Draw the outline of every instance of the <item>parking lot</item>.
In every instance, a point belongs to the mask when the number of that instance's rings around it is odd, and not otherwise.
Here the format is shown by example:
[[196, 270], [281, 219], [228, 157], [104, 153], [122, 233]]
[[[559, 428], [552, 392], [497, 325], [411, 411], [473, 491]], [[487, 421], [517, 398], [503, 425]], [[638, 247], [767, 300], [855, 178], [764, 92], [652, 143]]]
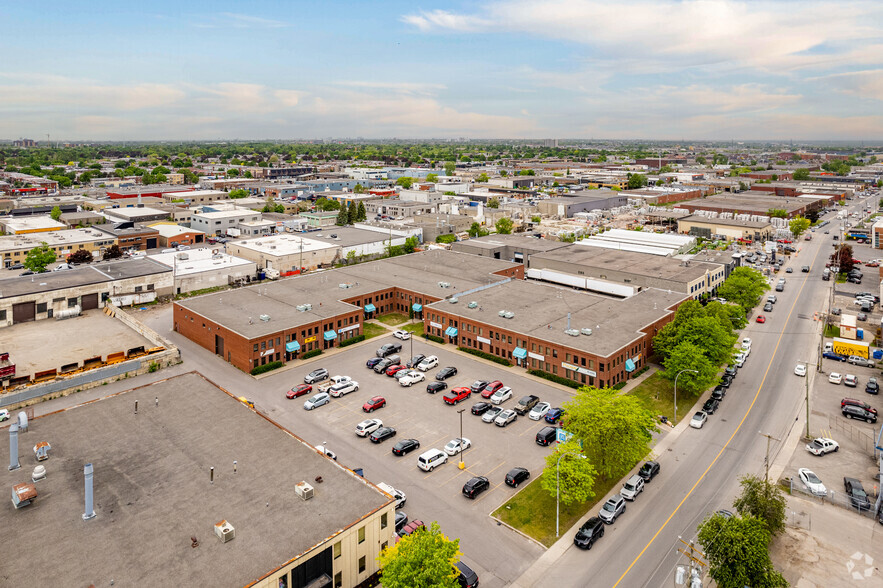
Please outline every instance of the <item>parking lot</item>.
[[[366, 477], [374, 483], [385, 482], [408, 495], [404, 510], [412, 520], [438, 521], [449, 536], [461, 538], [460, 547], [468, 563], [480, 573], [482, 585], [507, 585], [542, 552], [540, 547], [499, 525], [487, 516], [517, 491], [503, 484], [506, 473], [515, 466], [528, 468], [533, 478], [541, 473], [549, 449], [535, 444], [535, 434], [548, 423], [520, 416], [506, 427], [499, 427], [471, 414], [470, 408], [482, 399], [478, 393], [454, 406], [443, 403], [444, 391], [429, 395], [426, 386], [443, 366], [456, 366], [458, 374], [446, 380], [449, 388], [471, 385], [475, 380], [499, 380], [513, 389], [512, 398], [502, 403], [503, 408], [513, 408], [522, 396], [533, 393], [556, 408], [571, 397], [574, 392], [524, 376], [520, 368], [507, 368], [417, 339], [402, 342], [401, 359], [407, 363], [412, 352], [439, 356], [439, 366], [426, 372], [426, 381], [402, 388], [395, 378], [376, 373], [365, 365], [382, 344], [399, 341], [388, 335], [342, 352], [329, 359], [318, 358], [295, 369], [261, 380], [262, 397], [269, 392], [274, 396], [269, 406], [258, 399], [261, 410], [314, 445], [326, 444], [348, 468], [363, 468]], [[284, 397], [289, 388], [304, 382], [304, 375], [323, 366], [333, 375], [348, 375], [359, 383], [359, 389], [311, 411], [304, 410], [304, 401], [316, 392], [290, 400]], [[447, 463], [428, 473], [416, 467], [418, 455], [431, 448], [442, 449], [449, 440], [459, 437], [462, 411], [462, 436], [473, 444], [464, 453], [465, 470], [458, 469], [458, 456], [449, 457]], [[398, 431], [395, 437], [376, 444], [355, 434], [356, 425], [368, 418], [377, 418]], [[460, 493], [463, 486], [473, 476], [487, 476], [491, 487], [471, 501]], [[393, 444], [407, 437], [419, 440], [420, 448], [400, 458], [392, 454]], [[377, 395], [384, 396], [388, 405], [369, 415], [361, 410], [366, 400]]]

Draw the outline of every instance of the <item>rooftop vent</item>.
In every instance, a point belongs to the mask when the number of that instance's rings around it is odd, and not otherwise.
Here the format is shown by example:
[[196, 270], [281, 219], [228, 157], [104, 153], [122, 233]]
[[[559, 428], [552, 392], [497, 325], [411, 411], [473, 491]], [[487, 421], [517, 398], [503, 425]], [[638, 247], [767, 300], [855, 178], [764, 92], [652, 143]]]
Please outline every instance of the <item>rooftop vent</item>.
[[440, 281], [439, 283], [438, 281], [438, 286], [442, 288], [450, 288], [451, 284], [447, 282]]
[[506, 312], [505, 310], [501, 310], [498, 312], [498, 316], [503, 317], [505, 316]]
[[581, 334], [589, 336], [592, 335], [592, 331], [593, 332], [591, 328], [583, 328], [580, 330]]
[[270, 315], [266, 314], [261, 314], [259, 317], [261, 321], [266, 322], [270, 321]]
[[296, 494], [305, 501], [311, 499], [314, 494], [314, 489], [311, 485], [304, 481], [303, 481], [296, 484], [295, 487]]
[[467, 305], [468, 307], [473, 309], [477, 307], [479, 307], [478, 306], [477, 302], [473, 301]]
[[235, 530], [233, 526], [225, 520], [223, 520], [215, 524], [214, 528], [216, 534], [223, 544], [235, 538]]
[[507, 319], [512, 319], [515, 315], [515, 313], [511, 311], [505, 311], [504, 315], [502, 316]]
[[351, 283], [339, 283], [339, 288], [342, 289], [348, 289], [353, 287], [353, 284]]
[[457, 297], [453, 297], [449, 299], [449, 301], [451, 304], [455, 304], [459, 302], [459, 300]]
[[575, 337], [579, 336], [580, 335], [580, 331], [576, 329], [566, 329], [564, 332], [569, 335]]

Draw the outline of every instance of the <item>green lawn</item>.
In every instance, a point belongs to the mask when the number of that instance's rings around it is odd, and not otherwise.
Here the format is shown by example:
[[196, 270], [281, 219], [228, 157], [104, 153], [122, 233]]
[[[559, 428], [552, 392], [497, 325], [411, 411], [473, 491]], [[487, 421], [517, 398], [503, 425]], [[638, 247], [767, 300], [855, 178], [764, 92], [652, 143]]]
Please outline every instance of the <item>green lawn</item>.
[[422, 336], [424, 333], [424, 326], [423, 322], [415, 322], [417, 323], [412, 323], [402, 326], [401, 329], [407, 331], [411, 333], [415, 336]]
[[828, 324], [825, 328], [824, 337], [840, 337], [840, 327], [832, 324]]
[[390, 332], [382, 326], [367, 322], [362, 325], [362, 332], [367, 339], [388, 334]]
[[376, 320], [387, 325], [392, 326], [396, 326], [409, 320], [407, 315], [398, 313], [390, 313], [380, 316], [376, 317]]
[[[660, 372], [656, 372], [627, 394], [640, 398], [651, 412], [655, 415], [664, 415], [671, 419], [674, 411], [674, 396], [673, 383], [663, 377]], [[694, 412], [695, 397], [682, 392], [678, 399], [678, 422]]]
[[[492, 515], [549, 547], [558, 540], [556, 536], [556, 498], [540, 486], [540, 475], [515, 496], [500, 507]], [[576, 503], [569, 505], [560, 504], [560, 533], [564, 533], [597, 505], [599, 499], [603, 498], [619, 480], [598, 480], [595, 489], [595, 499], [582, 503]]]

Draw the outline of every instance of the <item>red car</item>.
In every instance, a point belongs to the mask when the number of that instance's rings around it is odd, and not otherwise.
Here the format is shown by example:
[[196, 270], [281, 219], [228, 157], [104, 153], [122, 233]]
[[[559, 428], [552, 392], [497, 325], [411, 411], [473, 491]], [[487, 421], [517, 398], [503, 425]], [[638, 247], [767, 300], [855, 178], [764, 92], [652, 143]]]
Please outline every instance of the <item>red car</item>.
[[785, 239], [778, 239], [777, 242], [780, 243], [787, 244], [791, 244], [792, 242], [791, 240]]
[[443, 399], [446, 404], [454, 405], [469, 398], [471, 394], [470, 388], [466, 387], [457, 387], [452, 389], [444, 395]]
[[498, 380], [493, 381], [484, 388], [481, 393], [481, 396], [486, 399], [490, 398], [495, 392], [503, 387], [503, 383]]
[[764, 315], [758, 315], [756, 321], [756, 322], [761, 323], [765, 323], [766, 319]]
[[384, 407], [386, 404], [386, 399], [380, 396], [375, 396], [370, 399], [363, 405], [362, 410], [365, 412], [370, 413], [377, 409]]
[[313, 390], [312, 386], [308, 384], [300, 384], [288, 391], [286, 395], [287, 399], [293, 399], [309, 393]]
[[396, 375], [398, 372], [408, 368], [404, 365], [400, 364], [389, 366], [386, 371], [386, 375], [391, 377]]
[[867, 267], [879, 267], [879, 263], [875, 262], [869, 262], [864, 265]]

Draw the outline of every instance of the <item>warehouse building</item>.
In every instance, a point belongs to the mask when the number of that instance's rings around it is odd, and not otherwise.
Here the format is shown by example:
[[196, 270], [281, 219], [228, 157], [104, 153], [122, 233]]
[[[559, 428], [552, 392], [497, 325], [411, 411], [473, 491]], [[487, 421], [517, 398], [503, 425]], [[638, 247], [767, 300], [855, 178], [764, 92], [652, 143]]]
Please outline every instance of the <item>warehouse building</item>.
[[111, 222], [123, 222], [144, 223], [153, 221], [164, 220], [169, 217], [169, 212], [154, 208], [139, 206], [137, 207], [109, 208], [104, 210], [104, 214], [108, 217]]
[[644, 231], [634, 231], [622, 229], [613, 229], [597, 234], [576, 243], [581, 246], [639, 252], [665, 256], [670, 256], [687, 253], [696, 245], [696, 238], [682, 235], [670, 234], [662, 234]]
[[66, 224], [53, 220], [47, 213], [46, 215], [24, 216], [13, 216], [0, 218], [0, 228], [6, 235], [16, 235], [48, 232], [62, 230], [66, 228]]
[[205, 242], [205, 233], [175, 224], [171, 223], [156, 223], [149, 226], [158, 231], [158, 245], [162, 248], [171, 248], [181, 246], [191, 246], [201, 244]]
[[811, 210], [820, 210], [826, 207], [829, 197], [807, 196], [777, 196], [764, 192], [758, 192], [753, 190], [736, 194], [719, 194], [696, 200], [681, 203], [676, 207], [693, 212], [703, 210], [711, 212], [755, 215], [760, 216], [768, 216], [770, 210], [784, 210], [787, 218], [804, 215]]
[[23, 263], [29, 251], [45, 242], [58, 258], [64, 258], [76, 251], [82, 249], [87, 250], [95, 256], [101, 256], [105, 250], [118, 243], [116, 237], [97, 228], [61, 230], [46, 233], [0, 236], [0, 254], [3, 260], [3, 266], [7, 268], [18, 263]]
[[253, 262], [223, 253], [218, 249], [200, 248], [184, 251], [160, 253], [146, 256], [149, 258], [173, 269], [175, 294], [179, 294], [234, 284], [244, 284], [252, 281], [257, 275], [257, 265]]
[[678, 232], [708, 239], [715, 237], [721, 237], [728, 240], [734, 240], [742, 239], [754, 241], [764, 241], [773, 237], [776, 231], [769, 220], [755, 220], [728, 218], [711, 218], [697, 214], [684, 217], [677, 220]]
[[191, 217], [191, 227], [208, 235], [217, 236], [226, 235], [230, 229], [238, 229], [240, 223], [260, 221], [261, 213], [245, 208], [233, 207], [229, 209], [219, 210], [206, 205], [200, 212], [194, 212]]
[[[263, 588], [354, 587], [377, 578], [379, 553], [394, 541], [394, 499], [367, 480], [328, 458], [298, 436], [244, 404], [196, 372], [191, 372], [31, 420], [27, 434], [52, 445], [44, 479], [32, 483], [34, 460], [25, 441], [15, 456], [20, 468], [0, 472], [6, 489], [22, 483], [35, 494], [30, 505], [5, 511], [4, 530], [16, 539], [4, 546], [4, 579], [14, 585], [55, 586], [253, 586]], [[51, 554], [52, 565], [33, 565], [39, 554]]]
[[628, 193], [605, 189], [601, 189], [575, 193], [570, 196], [537, 201], [537, 208], [541, 214], [563, 218], [572, 218], [577, 212], [586, 212], [594, 210], [603, 210], [625, 206], [628, 202]]
[[526, 263], [531, 255], [572, 247], [572, 244], [521, 235], [513, 235], [495, 234], [453, 243], [451, 247], [453, 251], [494, 258], [519, 263]]

